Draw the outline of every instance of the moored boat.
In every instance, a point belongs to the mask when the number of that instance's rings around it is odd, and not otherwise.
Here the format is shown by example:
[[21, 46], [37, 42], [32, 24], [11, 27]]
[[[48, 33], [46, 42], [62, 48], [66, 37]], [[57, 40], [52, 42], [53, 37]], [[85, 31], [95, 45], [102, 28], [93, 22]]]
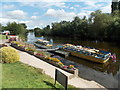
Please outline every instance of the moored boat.
[[71, 55], [74, 56], [82, 58], [88, 60], [99, 63], [105, 63], [109, 60], [111, 56], [111, 52], [101, 50], [89, 47], [87, 47], [79, 45], [76, 46], [71, 44], [65, 44], [64, 46], [63, 44], [62, 50], [69, 52], [70, 52]]
[[51, 38], [50, 41], [44, 40], [43, 36], [42, 38], [37, 40], [34, 44], [35, 46], [41, 49], [43, 49], [47, 51], [55, 51], [59, 49], [60, 48], [56, 45], [53, 45], [53, 40]]
[[45, 40], [43, 36], [38, 39], [37, 40], [37, 41], [33, 44], [39, 48], [45, 49], [52, 48], [53, 44], [53, 40], [52, 39], [49, 41]]
[[34, 43], [36, 43], [40, 44], [44, 46], [51, 47], [52, 45], [52, 43], [51, 42], [46, 40], [39, 39]]

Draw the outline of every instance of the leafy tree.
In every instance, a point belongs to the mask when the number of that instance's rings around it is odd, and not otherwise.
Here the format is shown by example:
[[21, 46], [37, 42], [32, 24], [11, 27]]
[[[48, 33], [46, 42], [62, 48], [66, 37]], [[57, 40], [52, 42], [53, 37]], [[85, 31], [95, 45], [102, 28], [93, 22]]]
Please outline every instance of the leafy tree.
[[42, 32], [42, 30], [38, 27], [36, 28], [34, 28], [35, 37], [36, 36], [40, 36]]
[[9, 30], [11, 34], [17, 35], [21, 35], [19, 34], [24, 35], [25, 34], [27, 30], [24, 28], [24, 26], [18, 23], [18, 24], [15, 22], [11, 22], [13, 23], [8, 23], [6, 27], [5, 26], [6, 30]]
[[69, 37], [76, 38], [92, 40], [106, 40], [110, 41], [110, 40], [119, 42], [120, 40], [120, 11], [116, 11], [111, 14], [109, 14], [103, 13], [99, 10], [96, 11], [91, 13], [89, 18], [87, 19], [85, 15], [82, 19], [77, 16], [72, 20], [74, 21], [64, 21], [52, 23], [52, 27], [51, 29], [49, 25], [48, 25], [42, 29], [36, 28], [34, 29], [37, 36], [38, 35], [52, 35]]
[[[51, 32], [50, 25], [47, 25], [47, 26], [43, 28], [42, 36], [43, 35], [51, 35]], [[44, 33], [43, 34], [43, 32], [44, 32]]]
[[27, 26], [25, 23], [19, 23], [22, 25], [23, 25], [23, 26], [26, 30]]
[[0, 22], [0, 32], [2, 32], [2, 24]]
[[55, 35], [60, 35], [60, 30], [61, 28], [60, 23], [52, 23], [52, 34]]
[[102, 14], [99, 10], [93, 13], [91, 13], [91, 17], [95, 18], [93, 20], [92, 29], [94, 30], [91, 30], [93, 34], [93, 37], [97, 39], [102, 40], [106, 38], [107, 38], [107, 31], [106, 31], [108, 27], [112, 22], [113, 20], [111, 16], [103, 13]]
[[109, 26], [107, 32], [108, 32], [108, 36], [111, 41], [115, 41], [120, 42], [120, 16], [118, 15], [120, 12], [116, 12], [116, 15], [113, 15], [113, 23], [110, 25]]

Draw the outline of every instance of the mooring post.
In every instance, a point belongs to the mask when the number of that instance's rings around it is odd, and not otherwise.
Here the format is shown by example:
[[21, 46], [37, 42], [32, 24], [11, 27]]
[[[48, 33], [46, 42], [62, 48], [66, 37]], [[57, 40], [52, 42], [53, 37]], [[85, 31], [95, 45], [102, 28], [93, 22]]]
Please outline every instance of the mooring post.
[[78, 76], [78, 70], [77, 68], [74, 72], [74, 75], [77, 76]]

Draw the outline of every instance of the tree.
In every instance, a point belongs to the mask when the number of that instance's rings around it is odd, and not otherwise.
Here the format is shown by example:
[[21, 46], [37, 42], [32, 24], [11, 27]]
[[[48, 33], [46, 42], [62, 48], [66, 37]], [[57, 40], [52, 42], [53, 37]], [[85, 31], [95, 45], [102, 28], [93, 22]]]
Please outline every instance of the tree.
[[40, 36], [42, 34], [42, 30], [38, 27], [36, 28], [34, 28], [35, 37], [36, 36]]
[[3, 26], [0, 22], [0, 32], [3, 32], [5, 29], [6, 31], [5, 26]]
[[88, 35], [88, 21], [85, 16], [83, 19], [80, 19], [80, 18], [76, 16], [72, 22], [70, 23], [72, 23], [73, 37], [83, 39], [87, 39]]
[[2, 32], [2, 24], [0, 22], [0, 32]]
[[15, 22], [11, 22], [13, 23], [8, 23], [6, 27], [5, 26], [6, 30], [9, 30], [11, 34], [17, 35], [21, 35], [19, 34], [24, 35], [25, 34], [27, 30], [24, 28], [24, 26], [18, 23], [18, 24]]
[[27, 26], [25, 23], [19, 23], [22, 25], [23, 25], [23, 26], [26, 30]]
[[[71, 23], [72, 24], [73, 36], [74, 37], [76, 38], [79, 32], [80, 28], [80, 24], [83, 22], [81, 20], [77, 15]], [[79, 30], [78, 28], [79, 26]]]
[[120, 42], [120, 12], [116, 11], [112, 13], [113, 21], [111, 25], [109, 25], [108, 30], [107, 29], [109, 39], [112, 41]]
[[96, 11], [91, 13], [91, 18], [93, 18], [103, 13], [102, 12], [101, 10], [96, 10]]
[[100, 12], [102, 11], [98, 10], [96, 11], [92, 13], [91, 12], [91, 16], [93, 19], [93, 24], [91, 25], [91, 29], [93, 29], [89, 31], [92, 33], [90, 35], [94, 34], [93, 35], [92, 37], [100, 40], [102, 40], [108, 38], [107, 34], [107, 30], [108, 26], [112, 23], [113, 20], [111, 16], [106, 14]]
[[64, 21], [52, 23], [52, 27], [51, 29], [49, 25], [48, 25], [42, 29], [40, 31], [39, 27], [38, 29], [35, 29], [36, 34], [40, 33], [40, 35], [52, 35], [69, 37], [76, 38], [92, 40], [108, 40], [108, 41], [110, 40], [119, 42], [120, 40], [120, 12], [118, 11], [116, 11], [111, 14], [109, 14], [103, 13], [99, 10], [96, 11], [91, 13], [90, 17], [87, 19], [85, 15], [82, 19], [77, 16], [72, 20], [74, 21]]
[[60, 33], [61, 28], [60, 23], [52, 23], [52, 34], [54, 35], [58, 35], [59, 37]]

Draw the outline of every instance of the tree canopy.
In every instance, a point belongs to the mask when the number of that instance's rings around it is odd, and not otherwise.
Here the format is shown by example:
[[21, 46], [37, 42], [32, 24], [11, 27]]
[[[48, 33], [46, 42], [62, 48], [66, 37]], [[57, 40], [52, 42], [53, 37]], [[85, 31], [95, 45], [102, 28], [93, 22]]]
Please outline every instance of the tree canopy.
[[69, 37], [82, 39], [95, 40], [100, 40], [115, 41], [119, 42], [120, 40], [120, 11], [114, 11], [113, 13], [109, 14], [103, 13], [99, 10], [96, 11], [91, 13], [89, 18], [86, 18], [85, 15], [82, 19], [77, 16], [71, 21], [64, 21], [52, 23], [51, 28], [48, 26], [47, 26], [42, 29], [37, 30], [36, 36], [37, 35], [48, 35], [55, 36], [53, 35], [60, 36], [64, 36]]
[[10, 23], [10, 21], [7, 25], [2, 28], [2, 30], [6, 30], [10, 31], [11, 34], [16, 35], [24, 35], [26, 33], [27, 29], [26, 30], [27, 26], [26, 25], [22, 23], [22, 24], [14, 22]]
[[[52, 23], [50, 28], [50, 25], [48, 25], [42, 29], [38, 27], [31, 30], [34, 31], [36, 36], [46, 35], [53, 36], [59, 36], [68, 37], [77, 38], [85, 40], [99, 40], [103, 41], [104, 40], [111, 41], [120, 42], [120, 11], [114, 11], [113, 13], [109, 14], [103, 13], [99, 10], [96, 11], [91, 13], [88, 19], [85, 15], [82, 19], [77, 16], [71, 21], [63, 21]], [[8, 30], [12, 33], [10, 34], [19, 35], [23, 35], [25, 34], [27, 30], [26, 28], [27, 28], [26, 24], [22, 23], [11, 22], [13, 23], [8, 23], [7, 26], [2, 26], [2, 24], [0, 24], [0, 31]]]

